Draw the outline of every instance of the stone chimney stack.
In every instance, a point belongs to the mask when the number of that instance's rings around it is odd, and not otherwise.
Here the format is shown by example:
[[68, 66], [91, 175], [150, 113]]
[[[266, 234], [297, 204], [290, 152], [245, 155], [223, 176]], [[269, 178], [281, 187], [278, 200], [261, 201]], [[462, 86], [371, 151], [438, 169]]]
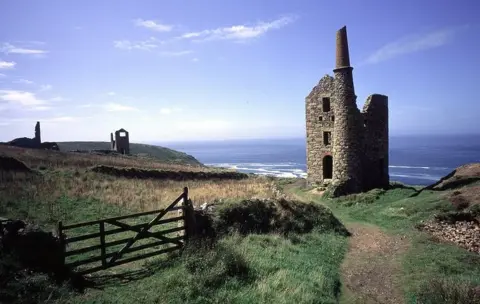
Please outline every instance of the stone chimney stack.
[[335, 68], [337, 69], [341, 68], [350, 67], [350, 63], [349, 52], [347, 34], [346, 26], [343, 27], [337, 31], [336, 36], [336, 64]]
[[41, 137], [40, 122], [37, 121], [36, 125], [35, 126], [35, 143], [38, 145], [42, 144], [41, 143]]
[[335, 123], [333, 143], [333, 183], [336, 184], [340, 195], [362, 192], [362, 129], [363, 124], [360, 113], [356, 104], [356, 97], [354, 89], [352, 68], [350, 64], [346, 27], [344, 26], [336, 33], [336, 67], [334, 70], [334, 105]]
[[115, 142], [113, 133], [111, 133], [111, 134], [110, 138], [111, 136], [110, 142], [111, 140], [111, 150], [115, 150]]

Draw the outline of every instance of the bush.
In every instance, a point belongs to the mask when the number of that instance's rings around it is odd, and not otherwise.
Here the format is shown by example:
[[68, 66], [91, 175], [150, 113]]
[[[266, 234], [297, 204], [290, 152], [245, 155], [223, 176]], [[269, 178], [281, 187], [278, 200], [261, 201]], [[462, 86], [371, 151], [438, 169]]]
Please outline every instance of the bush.
[[307, 233], [316, 230], [324, 232], [335, 232], [344, 235], [348, 235], [348, 232], [338, 219], [325, 207], [311, 203], [305, 203], [297, 201], [289, 201], [285, 199], [278, 200], [245, 200], [237, 202], [226, 203], [219, 206], [214, 215], [213, 221], [213, 225], [216, 232], [222, 234], [233, 232], [237, 232], [241, 234], [256, 233], [279, 233], [285, 235], [292, 233]]
[[421, 287], [416, 297], [416, 303], [421, 304], [440, 304], [444, 303], [467, 304], [471, 304], [480, 303], [480, 286], [476, 286], [468, 282], [456, 279], [447, 279], [433, 278]]

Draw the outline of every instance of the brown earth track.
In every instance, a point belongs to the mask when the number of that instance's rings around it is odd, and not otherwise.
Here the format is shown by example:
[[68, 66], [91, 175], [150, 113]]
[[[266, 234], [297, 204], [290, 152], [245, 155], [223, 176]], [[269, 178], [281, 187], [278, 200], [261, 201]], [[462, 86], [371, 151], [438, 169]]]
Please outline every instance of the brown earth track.
[[352, 235], [349, 241], [349, 248], [341, 267], [342, 281], [344, 292], [343, 302], [348, 303], [404, 303], [403, 292], [401, 288], [400, 278], [401, 272], [400, 258], [408, 247], [408, 241], [400, 236], [391, 236], [381, 231], [378, 227], [357, 223], [350, 223], [346, 225]]

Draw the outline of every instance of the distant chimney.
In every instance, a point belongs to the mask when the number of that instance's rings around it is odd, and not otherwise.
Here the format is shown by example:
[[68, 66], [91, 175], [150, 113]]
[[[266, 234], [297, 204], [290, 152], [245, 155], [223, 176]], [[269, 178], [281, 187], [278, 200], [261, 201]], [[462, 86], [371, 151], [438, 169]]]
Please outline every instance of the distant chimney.
[[339, 30], [337, 31], [336, 38], [336, 69], [348, 67], [350, 67], [350, 63], [349, 52], [347, 34], [346, 25]]
[[37, 145], [40, 145], [41, 143], [41, 137], [40, 122], [37, 121], [36, 125], [35, 126], [35, 138], [34, 138]]

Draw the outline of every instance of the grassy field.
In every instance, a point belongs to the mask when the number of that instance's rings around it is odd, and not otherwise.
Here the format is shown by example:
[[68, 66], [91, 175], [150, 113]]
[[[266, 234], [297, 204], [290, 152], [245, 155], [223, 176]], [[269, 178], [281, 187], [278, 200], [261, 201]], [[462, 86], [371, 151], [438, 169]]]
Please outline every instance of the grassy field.
[[[130, 153], [134, 155], [148, 156], [165, 163], [174, 163], [185, 164], [198, 165], [201, 163], [193, 157], [191, 155], [164, 147], [149, 145], [146, 144], [130, 143]], [[61, 151], [84, 150], [110, 150], [110, 142], [57, 142], [58, 145]]]
[[[438, 241], [426, 234], [415, 229], [415, 225], [421, 222], [432, 218], [434, 214], [439, 214], [456, 211], [454, 207], [445, 197], [445, 192], [433, 191], [423, 191], [417, 196], [412, 196], [417, 190], [409, 187], [400, 187], [386, 191], [377, 189], [363, 194], [353, 195], [335, 199], [325, 199], [316, 194], [301, 187], [286, 186], [287, 191], [305, 200], [310, 200], [329, 207], [338, 218], [348, 226], [362, 225], [369, 227], [378, 227], [387, 237], [403, 239], [407, 249], [395, 255], [399, 259], [401, 266], [396, 275], [406, 303], [479, 303], [480, 269], [480, 256], [448, 243]], [[472, 295], [477, 291], [477, 302], [473, 302]], [[477, 183], [466, 187], [478, 187]], [[367, 278], [363, 284], [370, 284]]]
[[[7, 293], [17, 298], [16, 303], [305, 303], [467, 303], [474, 286], [480, 286], [480, 256], [455, 246], [440, 242], [415, 229], [415, 225], [438, 214], [453, 211], [453, 205], [445, 199], [444, 192], [424, 191], [415, 197], [416, 188], [395, 187], [387, 191], [381, 190], [334, 199], [326, 199], [310, 189], [305, 189], [297, 179], [275, 179], [260, 177], [237, 180], [180, 182], [150, 179], [129, 179], [91, 172], [88, 166], [104, 164], [127, 167], [156, 168], [174, 170], [214, 170], [207, 168], [166, 163], [151, 159], [61, 153], [49, 151], [15, 150], [7, 151], [39, 172], [39, 176], [29, 180], [14, 180], [0, 186], [0, 216], [33, 221], [46, 230], [52, 229], [59, 219], [67, 224], [161, 208], [173, 201], [185, 186], [189, 186], [191, 199], [197, 206], [206, 202], [223, 202], [218, 211], [225, 227], [233, 227], [270, 217], [272, 209], [248, 203], [252, 198], [275, 198], [277, 186], [291, 197], [305, 202], [303, 207], [295, 208], [275, 219], [275, 229], [247, 233], [236, 230], [223, 234], [214, 248], [190, 247], [180, 257], [162, 256], [117, 267], [93, 275], [94, 286], [82, 292], [73, 291], [67, 286], [57, 286], [41, 275], [12, 272], [13, 264], [0, 254], [0, 273], [16, 273], [10, 279], [0, 278], [0, 303]], [[342, 225], [331, 214], [328, 209], [354, 234], [350, 237], [338, 232]], [[389, 289], [396, 290], [396, 294], [389, 294]], [[297, 229], [311, 226], [316, 229]]]

